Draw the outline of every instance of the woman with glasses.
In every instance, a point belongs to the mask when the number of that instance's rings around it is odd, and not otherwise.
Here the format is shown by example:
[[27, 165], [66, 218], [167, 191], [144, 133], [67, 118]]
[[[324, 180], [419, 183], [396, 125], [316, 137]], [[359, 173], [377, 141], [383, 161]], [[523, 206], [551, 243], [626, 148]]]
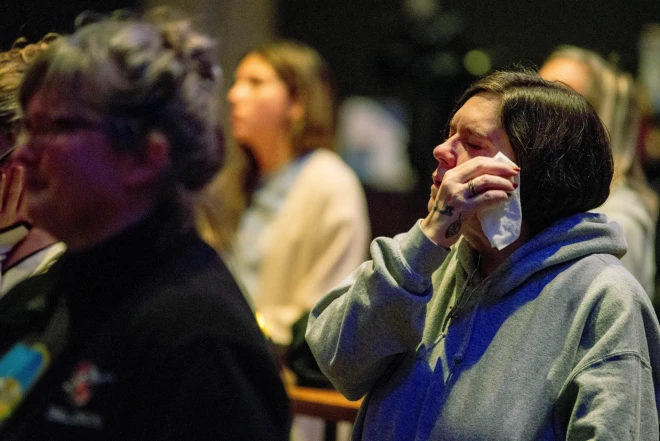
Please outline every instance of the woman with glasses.
[[28, 211], [35, 224], [64, 241], [69, 249], [50, 270], [53, 277], [47, 307], [39, 309], [38, 320], [7, 352], [15, 373], [10, 384], [19, 383], [23, 398], [3, 420], [2, 439], [171, 440], [251, 439], [284, 440], [289, 436], [289, 404], [274, 363], [246, 300], [216, 253], [195, 234], [191, 201], [219, 169], [221, 154], [217, 137], [216, 101], [220, 75], [210, 39], [192, 30], [189, 20], [156, 10], [144, 18], [121, 17], [83, 24], [73, 35], [61, 38], [34, 61], [21, 84], [20, 100], [24, 110], [25, 140], [15, 159], [24, 167]]

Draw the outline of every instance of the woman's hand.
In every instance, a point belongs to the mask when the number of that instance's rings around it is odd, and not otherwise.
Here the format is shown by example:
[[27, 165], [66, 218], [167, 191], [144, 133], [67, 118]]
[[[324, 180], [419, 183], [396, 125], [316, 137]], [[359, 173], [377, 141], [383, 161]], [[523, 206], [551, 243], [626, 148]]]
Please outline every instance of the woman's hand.
[[510, 178], [519, 173], [520, 168], [496, 160], [490, 157], [480, 156], [471, 159], [445, 172], [440, 181], [436, 180], [437, 191], [432, 192], [433, 204], [429, 208], [429, 213], [426, 218], [422, 220], [421, 227], [424, 233], [436, 244], [448, 248], [456, 242], [462, 233], [464, 224], [472, 219], [476, 213], [485, 207], [496, 204], [507, 199], [509, 195], [516, 187]]
[[13, 226], [26, 220], [25, 205], [23, 202], [24, 178], [24, 168], [21, 166], [15, 166], [7, 169], [3, 169], [0, 175], [0, 230]]

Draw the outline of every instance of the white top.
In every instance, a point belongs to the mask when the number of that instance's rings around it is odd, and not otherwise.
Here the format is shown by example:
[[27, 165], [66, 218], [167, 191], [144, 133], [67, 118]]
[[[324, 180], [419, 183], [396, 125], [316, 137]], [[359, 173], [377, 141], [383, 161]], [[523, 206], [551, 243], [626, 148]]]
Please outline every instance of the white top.
[[4, 268], [3, 264], [6, 259], [8, 254], [28, 233], [28, 229], [23, 225], [18, 225], [0, 232], [0, 265], [3, 269], [0, 273], [0, 297], [4, 296], [13, 287], [20, 282], [34, 275], [45, 272], [66, 249], [65, 245], [61, 242], [56, 243], [49, 246], [29, 255], [7, 269]]

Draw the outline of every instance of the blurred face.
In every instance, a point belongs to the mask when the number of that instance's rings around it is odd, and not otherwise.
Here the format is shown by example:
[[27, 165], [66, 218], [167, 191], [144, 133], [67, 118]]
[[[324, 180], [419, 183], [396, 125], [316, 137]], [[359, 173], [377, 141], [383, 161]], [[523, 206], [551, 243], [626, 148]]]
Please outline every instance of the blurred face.
[[550, 60], [544, 64], [538, 72], [539, 76], [548, 81], [561, 81], [572, 88], [581, 95], [585, 96], [588, 90], [587, 80], [589, 73], [587, 68], [584, 63], [571, 59], [558, 57]]
[[515, 163], [516, 158], [505, 131], [500, 123], [500, 100], [495, 94], [481, 93], [469, 98], [453, 117], [450, 123], [450, 130], [448, 139], [433, 150], [433, 154], [439, 165], [433, 175], [433, 184], [431, 188], [431, 194], [428, 204], [429, 212], [433, 208], [436, 196], [444, 175], [449, 170], [477, 156], [485, 156], [492, 157], [501, 152]]
[[110, 142], [101, 127], [100, 116], [86, 109], [78, 101], [61, 96], [56, 90], [43, 86], [29, 101], [25, 110], [25, 142], [18, 151], [16, 161], [25, 167], [25, 189], [27, 194], [28, 212], [35, 225], [43, 228], [67, 243], [75, 243], [76, 237], [93, 230], [116, 216], [114, 210], [123, 193], [120, 184], [121, 158], [111, 147]]
[[241, 144], [251, 147], [262, 144], [268, 144], [275, 137], [280, 137], [288, 131], [292, 104], [287, 87], [270, 64], [260, 56], [255, 54], [250, 54], [244, 58], [236, 70], [234, 83], [228, 93], [228, 99], [231, 109], [231, 123], [234, 138]]

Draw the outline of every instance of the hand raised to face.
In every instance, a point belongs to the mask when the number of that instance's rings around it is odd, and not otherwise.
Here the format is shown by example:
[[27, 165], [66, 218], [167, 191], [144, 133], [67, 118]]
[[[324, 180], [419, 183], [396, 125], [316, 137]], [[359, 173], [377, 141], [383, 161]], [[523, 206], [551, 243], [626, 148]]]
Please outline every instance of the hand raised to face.
[[24, 168], [21, 166], [3, 167], [0, 176], [0, 230], [2, 230], [27, 221], [26, 208], [23, 202], [24, 178]]
[[435, 191], [431, 194], [434, 201], [426, 218], [422, 220], [422, 229], [427, 236], [437, 244], [447, 248], [454, 244], [463, 232], [465, 223], [471, 220], [477, 212], [484, 208], [498, 203], [508, 198], [510, 193], [515, 190], [515, 184], [509, 179], [519, 173], [520, 168], [500, 162], [490, 157], [477, 156], [445, 172], [441, 182], [436, 182]]

